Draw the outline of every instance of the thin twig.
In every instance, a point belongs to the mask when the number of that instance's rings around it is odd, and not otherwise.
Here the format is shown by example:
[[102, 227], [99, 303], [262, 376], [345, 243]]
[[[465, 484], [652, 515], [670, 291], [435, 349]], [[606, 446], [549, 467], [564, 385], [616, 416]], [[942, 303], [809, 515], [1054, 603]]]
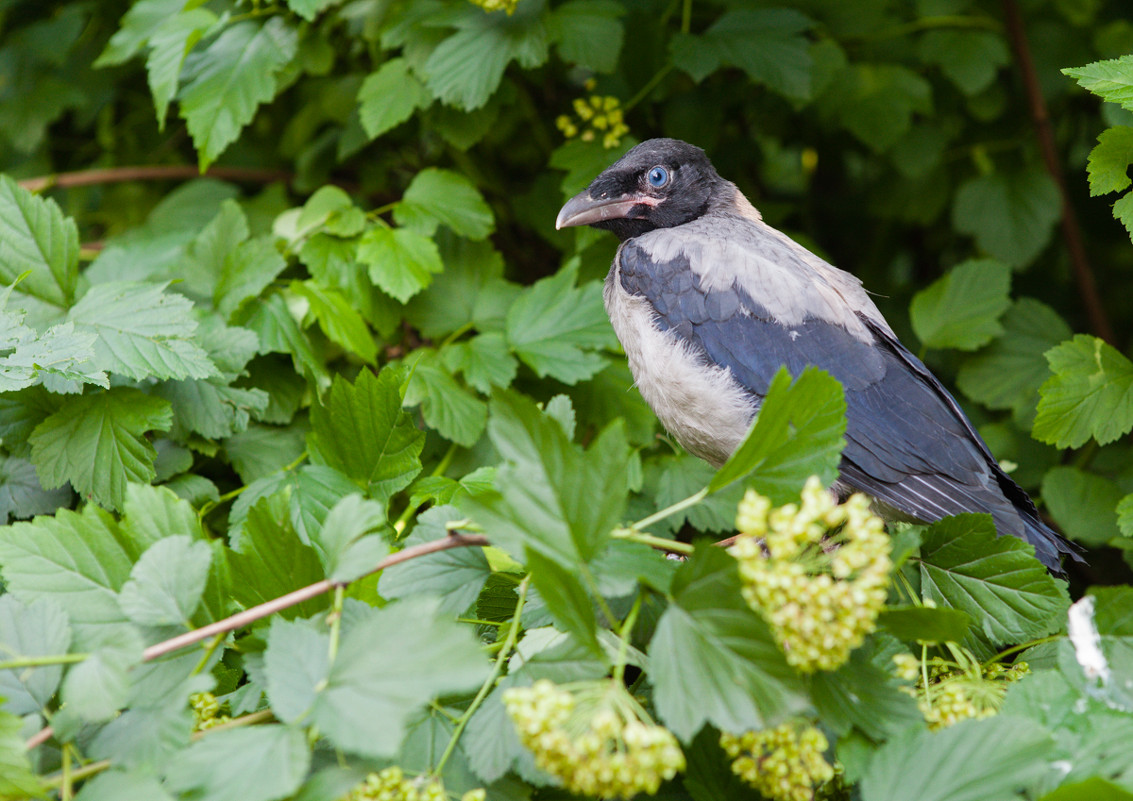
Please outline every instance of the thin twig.
[[[223, 633], [241, 628], [251, 623], [331, 591], [342, 584], [326, 579], [304, 587], [216, 622], [174, 637], [149, 647], [143, 653], [143, 661], [149, 661]], [[400, 563], [429, 554], [460, 547], [485, 546], [490, 544], [486, 536], [474, 534], [451, 533], [445, 538], [409, 547], [388, 556], [360, 578]], [[27, 750], [31, 750], [49, 739], [54, 733], [52, 727], [48, 726], [31, 736], [25, 743]]]
[[1058, 155], [1051, 123], [1031, 54], [1021, 14], [1016, 0], [1002, 0], [1007, 33], [1021, 74], [1043, 161], [1058, 189], [1061, 200], [1061, 227], [1080, 295], [1094, 334], [1111, 344], [1115, 342], [1113, 329], [1099, 295], [1095, 278], [1086, 255], [1080, 226], [1070, 200]]

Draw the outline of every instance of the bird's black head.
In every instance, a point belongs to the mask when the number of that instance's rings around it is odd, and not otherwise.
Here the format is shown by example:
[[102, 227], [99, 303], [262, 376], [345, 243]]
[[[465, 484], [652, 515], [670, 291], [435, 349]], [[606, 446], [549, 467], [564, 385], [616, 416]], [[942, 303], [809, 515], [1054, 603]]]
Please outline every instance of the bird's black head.
[[618, 161], [598, 176], [588, 187], [565, 204], [557, 217], [556, 228], [585, 225], [611, 230], [623, 241], [655, 229], [678, 226], [702, 216], [727, 184], [718, 174], [702, 150], [682, 141], [664, 138], [648, 140], [631, 149]]

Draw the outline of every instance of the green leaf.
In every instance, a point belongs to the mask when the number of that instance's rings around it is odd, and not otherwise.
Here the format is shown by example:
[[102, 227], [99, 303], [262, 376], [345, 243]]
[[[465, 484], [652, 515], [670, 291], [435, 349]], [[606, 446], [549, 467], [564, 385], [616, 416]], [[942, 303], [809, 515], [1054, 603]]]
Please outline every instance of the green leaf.
[[957, 384], [968, 397], [994, 409], [1011, 409], [1020, 412], [1034, 408], [1038, 387], [1049, 377], [1049, 368], [1044, 356], [1048, 350], [1072, 335], [1071, 329], [1052, 308], [1032, 298], [1019, 298], [1001, 317], [1003, 334], [978, 353], [964, 361], [957, 375]]
[[16, 290], [65, 309], [73, 304], [78, 279], [79, 242], [77, 226], [73, 220], [65, 217], [53, 199], [34, 196], [7, 176], [0, 176], [0, 283], [11, 286], [25, 273], [30, 273], [17, 284]]
[[439, 224], [448, 226], [455, 234], [474, 240], [485, 239], [494, 229], [494, 220], [491, 210], [472, 181], [460, 173], [436, 168], [427, 168], [415, 174], [401, 201], [394, 208], [394, 217], [398, 224], [431, 237]]
[[135, 629], [121, 627], [112, 631], [104, 632], [94, 651], [86, 659], [69, 669], [64, 679], [61, 692], [62, 699], [70, 714], [76, 715], [85, 722], [103, 722], [113, 719], [130, 700], [132, 671], [142, 660], [143, 643], [141, 636]]
[[477, 335], [467, 340], [445, 346], [440, 351], [443, 362], [450, 371], [463, 373], [466, 382], [484, 394], [489, 394], [493, 387], [507, 388], [515, 378], [519, 363], [511, 354], [502, 332], [493, 331]]
[[413, 298], [406, 307], [406, 316], [414, 321], [426, 336], [441, 337], [470, 323], [480, 331], [502, 332], [509, 309], [521, 294], [522, 288], [503, 279], [504, 266], [502, 256], [487, 242], [472, 242], [445, 235], [441, 230], [437, 235], [445, 267], [444, 281], [431, 286]]
[[341, 0], [287, 0], [287, 6], [306, 21], [311, 22], [321, 13], [325, 10], [341, 2]]
[[1036, 439], [1062, 448], [1082, 446], [1091, 436], [1103, 445], [1120, 438], [1133, 427], [1133, 364], [1121, 353], [1097, 337], [1081, 334], [1046, 352], [1046, 358], [1054, 374], [1040, 388], [1040, 399], [1032, 433]]
[[1039, 801], [1133, 801], [1133, 793], [1126, 788], [1100, 777], [1095, 776], [1083, 781], [1062, 785], [1052, 792], [1043, 795]]
[[810, 475], [818, 475], [825, 485], [830, 485], [836, 477], [839, 458], [844, 445], [845, 419], [845, 401], [841, 386], [832, 376], [814, 367], [808, 367], [793, 381], [786, 368], [781, 368], [773, 379], [755, 422], [745, 439], [708, 484], [709, 493], [716, 491], [747, 475], [747, 485], [770, 498], [774, 504], [781, 504], [797, 497], [799, 488]]
[[1117, 506], [1118, 522], [1118, 526], [1122, 534], [1127, 537], [1133, 537], [1133, 494], [1124, 496]]
[[17, 799], [33, 797], [40, 798], [45, 797], [45, 789], [41, 784], [38, 777], [31, 769], [25, 738], [21, 731], [22, 727], [21, 719], [6, 711], [0, 709], [0, 797]]
[[[0, 352], [4, 352], [0, 357], [0, 391], [8, 392], [20, 390], [41, 382], [48, 382], [48, 387], [54, 390], [58, 385], [49, 383], [54, 379], [73, 385], [92, 383], [106, 388], [110, 385], [107, 375], [95, 362], [94, 345], [98, 337], [90, 331], [74, 331], [74, 324], [69, 322], [52, 326], [40, 334], [23, 323], [24, 314], [0, 309]], [[5, 294], [5, 299], [11, 291], [10, 287]]]
[[352, 581], [370, 572], [391, 550], [381, 536], [372, 533], [387, 526], [384, 507], [355, 493], [341, 498], [327, 514], [312, 544], [316, 547], [325, 566], [328, 578], [340, 582]]
[[887, 151], [899, 142], [910, 131], [915, 114], [928, 114], [933, 111], [931, 83], [905, 66], [894, 64], [856, 63], [837, 72], [822, 96], [822, 112], [846, 129], [865, 145], [878, 153]]
[[[398, 751], [411, 716], [438, 696], [476, 689], [487, 675], [487, 665], [472, 632], [439, 615], [437, 599], [417, 597], [390, 604], [381, 609], [358, 609], [350, 625], [344, 625], [336, 658], [330, 668], [311, 653], [319, 644], [326, 651], [327, 635], [319, 633], [317, 640], [304, 633], [296, 640], [296, 623], [272, 622], [265, 662], [272, 708], [286, 720], [305, 719], [317, 726], [320, 734], [345, 751], [372, 756], [390, 756]], [[297, 648], [297, 642], [306, 642], [306, 648]], [[397, 647], [374, 647], [378, 643]]]
[[850, 660], [836, 671], [818, 671], [811, 678], [811, 693], [822, 721], [842, 736], [855, 728], [876, 742], [882, 742], [909, 729], [923, 727], [924, 719], [913, 698], [905, 693], [893, 676], [872, 664], [865, 648], [859, 648], [852, 653]]
[[1062, 73], [1076, 79], [1080, 86], [1097, 95], [1106, 101], [1120, 104], [1125, 109], [1133, 111], [1133, 55], [1127, 55], [1117, 59], [1095, 62], [1083, 67], [1062, 69]]
[[252, 424], [244, 431], [227, 438], [223, 444], [228, 458], [243, 481], [249, 483], [281, 471], [302, 456], [307, 429], [300, 423], [285, 428]]
[[0, 570], [8, 593], [28, 605], [42, 598], [60, 605], [70, 619], [76, 651], [98, 645], [101, 630], [118, 627], [127, 621], [118, 604], [118, 592], [129, 577], [132, 565], [139, 555], [137, 547], [125, 536], [109, 514], [93, 505], [86, 505], [81, 514], [60, 509], [54, 517], [39, 517], [33, 521], [0, 528]]
[[1054, 748], [1054, 741], [1049, 731], [1030, 720], [1006, 715], [998, 715], [984, 720], [966, 720], [938, 732], [925, 731], [892, 740], [881, 749], [867, 767], [861, 785], [863, 801], [902, 801], [913, 798], [923, 801], [1010, 801], [1018, 798], [1019, 789], [1039, 780], [1050, 769], [1046, 757]]
[[[308, 771], [310, 752], [305, 732], [296, 727], [277, 725], [262, 725], [220, 731], [196, 741], [173, 759], [166, 771], [166, 785], [184, 797], [207, 798], [211, 801], [275, 801], [290, 796], [298, 790]], [[237, 753], [240, 759], [231, 759]]]
[[487, 416], [487, 405], [473, 394], [459, 385], [447, 371], [436, 365], [437, 359], [428, 357], [422, 352], [423, 356], [414, 368], [405, 396], [404, 405], [410, 407], [421, 404], [425, 423], [449, 440], [469, 448], [478, 441], [485, 428]]
[[946, 76], [966, 95], [977, 95], [993, 83], [999, 69], [1010, 63], [1010, 54], [1001, 34], [988, 31], [955, 29], [939, 29], [926, 32], [919, 42], [919, 56], [925, 63], [937, 65]]
[[1098, 138], [1098, 145], [1093, 148], [1088, 158], [1088, 171], [1091, 197], [1127, 189], [1132, 184], [1128, 174], [1129, 165], [1133, 162], [1133, 127], [1125, 126], [1115, 126], [1102, 132]]
[[591, 599], [582, 583], [574, 573], [530, 548], [526, 554], [526, 563], [534, 585], [551, 616], [562, 630], [571, 635], [594, 655], [600, 658], [603, 653], [597, 638], [597, 620]]
[[298, 44], [297, 33], [286, 24], [281, 16], [274, 16], [262, 25], [252, 21], [239, 22], [228, 27], [194, 58], [195, 74], [180, 94], [181, 112], [197, 150], [200, 167], [203, 171], [239, 136], [240, 130], [252, 120], [258, 106], [273, 99], [278, 89], [278, 73], [294, 58]]
[[26, 519], [39, 514], [49, 514], [61, 507], [70, 505], [72, 494], [70, 488], [64, 487], [52, 490], [44, 489], [39, 481], [34, 465], [27, 458], [8, 456], [0, 458], [0, 524], [5, 524], [13, 518]]
[[214, 299], [217, 309], [226, 317], [230, 317], [245, 301], [259, 296], [288, 265], [270, 237], [262, 237], [239, 243], [234, 249], [224, 254], [214, 290]]
[[290, 285], [291, 291], [307, 300], [311, 312], [328, 338], [372, 365], [377, 357], [377, 348], [373, 335], [367, 327], [365, 322], [345, 295], [339, 290], [323, 286], [312, 280], [302, 281], [292, 281]]
[[1042, 499], [1061, 530], [1077, 541], [1087, 545], [1103, 545], [1121, 536], [1115, 511], [1123, 493], [1117, 484], [1103, 477], [1089, 473], [1072, 466], [1056, 466], [1047, 472], [1042, 482]]
[[186, 4], [186, 0], [141, 0], [130, 7], [122, 17], [119, 27], [95, 62], [94, 67], [105, 67], [124, 63], [137, 54], [170, 17], [179, 14]]
[[[452, 614], [458, 614], [469, 608], [478, 598], [485, 582], [492, 573], [482, 548], [466, 547], [450, 549], [409, 560], [383, 570], [379, 581], [378, 590], [382, 597], [393, 600], [420, 594], [434, 595], [440, 599], [440, 611]], [[446, 523], [463, 517], [453, 506], [435, 506], [418, 516], [413, 532], [405, 540], [405, 547], [441, 540], [450, 536]]]
[[906, 642], [926, 642], [931, 643], [962, 642], [972, 623], [972, 616], [958, 609], [911, 606], [896, 607], [890, 606], [882, 610], [878, 617], [878, 623], [896, 637]]
[[94, 344], [97, 365], [101, 368], [137, 379], [159, 378], [164, 379], [206, 378], [216, 374], [216, 368], [203, 349], [191, 339], [198, 326], [192, 315], [192, 303], [184, 296], [164, 292], [168, 284], [152, 284], [129, 282], [109, 282], [93, 286], [70, 311], [68, 317], [80, 331], [91, 331], [99, 335]]
[[144, 798], [148, 801], [175, 801], [157, 777], [142, 770], [126, 772], [118, 769], [112, 769], [97, 775], [84, 783], [77, 797], [81, 801], [118, 801], [125, 798]]
[[149, 38], [151, 49], [146, 61], [147, 77], [153, 99], [159, 131], [164, 129], [169, 104], [177, 92], [181, 72], [186, 56], [203, 36], [219, 19], [215, 14], [204, 8], [183, 9], [167, 19], [153, 31]]
[[1046, 246], [1061, 212], [1061, 203], [1057, 188], [1047, 171], [1038, 165], [1016, 172], [994, 172], [969, 179], [956, 192], [952, 214], [953, 225], [958, 231], [972, 235], [981, 251], [1014, 267], [1021, 267], [1033, 261]]
[[131, 571], [131, 577], [122, 588], [119, 597], [119, 604], [126, 615], [135, 623], [148, 626], [179, 625], [191, 626], [190, 619], [201, 602], [211, 566], [212, 552], [208, 543], [185, 536], [168, 536], [155, 543], [146, 550]]
[[683, 741], [690, 741], [705, 723], [736, 733], [775, 725], [780, 719], [801, 710], [805, 704], [799, 677], [787, 664], [762, 618], [750, 609], [741, 598], [739, 575], [735, 560], [722, 549], [702, 546], [678, 571], [674, 581], [672, 601], [662, 616], [649, 647], [655, 707], [664, 723]]
[[540, 8], [531, 3], [520, 7], [510, 18], [497, 14], [486, 14], [480, 9], [467, 8], [454, 20], [459, 30], [439, 44], [425, 62], [423, 70], [429, 90], [443, 103], [471, 111], [484, 105], [497, 88], [509, 63], [516, 59], [523, 67], [532, 68], [545, 62], [548, 56], [548, 38]]
[[1112, 211], [1115, 219], [1122, 223], [1128, 233], [1133, 237], [1133, 192], [1129, 192], [1124, 195], [1114, 203]]
[[324, 402], [311, 409], [312, 432], [309, 441], [313, 461], [336, 469], [366, 486], [371, 497], [384, 505], [394, 493], [406, 488], [421, 469], [420, 455], [424, 442], [424, 436], [402, 409], [402, 397], [399, 379], [393, 370], [386, 369], [377, 376], [367, 370], [362, 371], [353, 385], [337, 376]]
[[611, 0], [570, 0], [553, 10], [548, 21], [548, 32], [557, 45], [559, 53], [563, 60], [600, 73], [611, 73], [616, 69], [621, 50], [624, 36], [624, 27], [618, 18], [625, 13], [625, 9], [618, 3]]
[[698, 82], [723, 63], [743, 69], [754, 82], [764, 84], [778, 93], [791, 98], [803, 99], [810, 97], [812, 60], [807, 39], [803, 34], [815, 24], [807, 17], [794, 10], [774, 8], [730, 11], [721, 16], [700, 38], [684, 33], [674, 36], [670, 51], [675, 65], [687, 72]]
[[156, 451], [147, 437], [148, 431], [169, 429], [172, 423], [172, 411], [168, 401], [147, 395], [132, 387], [116, 387], [96, 394], [71, 397], [54, 413], [37, 426], [29, 438], [32, 448], [32, 459], [44, 488], [54, 488], [68, 482], [83, 496], [105, 506], [120, 510], [124, 501], [127, 481], [149, 483], [156, 475], [153, 467]]
[[612, 332], [601, 300], [602, 288], [597, 281], [574, 288], [577, 268], [569, 265], [554, 275], [536, 282], [515, 301], [507, 315], [507, 340], [514, 353], [541, 377], [548, 376], [568, 384], [574, 384], [590, 377], [603, 368], [607, 361], [594, 350], [613, 347]]
[[321, 359], [316, 355], [310, 341], [292, 314], [282, 293], [273, 293], [253, 304], [247, 304], [234, 322], [254, 331], [260, 339], [260, 353], [287, 353], [291, 355], [297, 370], [316, 379], [325, 379], [326, 371]]
[[910, 309], [910, 320], [914, 330], [925, 347], [976, 350], [1004, 332], [998, 320], [1010, 305], [1010, 268], [994, 260], [967, 260], [956, 266], [947, 274], [914, 296]]
[[[26, 605], [10, 595], [0, 597], [0, 662], [27, 658], [58, 656], [67, 653], [72, 639], [72, 633], [67, 616], [57, 602], [42, 597]], [[62, 678], [62, 665], [47, 664], [31, 670], [23, 669], [0, 670], [0, 697], [5, 699], [2, 705], [5, 711], [21, 716], [37, 713], [47, 707]]]
[[370, 278], [376, 286], [403, 303], [432, 283], [432, 275], [442, 272], [444, 268], [436, 245], [431, 239], [413, 230], [403, 228], [393, 229], [379, 225], [371, 228], [363, 235], [358, 247], [358, 260], [367, 266]]
[[964, 611], [972, 617], [976, 629], [996, 646], [1016, 643], [1043, 636], [1059, 628], [1069, 604], [1065, 586], [1057, 582], [1034, 557], [1032, 546], [1013, 536], [997, 536], [990, 516], [965, 514], [947, 518], [927, 528], [921, 550], [920, 574], [923, 594], [941, 606]]
[[495, 492], [459, 499], [460, 508], [492, 533], [493, 544], [508, 551], [514, 558], [524, 559], [525, 549], [533, 550], [571, 570], [597, 555], [607, 543], [611, 529], [620, 523], [626, 495], [625, 474], [629, 453], [622, 426], [616, 422], [601, 433], [586, 452], [568, 440], [561, 425], [524, 396], [500, 392], [493, 398], [488, 425], [490, 438], [505, 462], [496, 472]]
[[372, 139], [377, 137], [409, 119], [417, 109], [425, 107], [430, 103], [431, 97], [421, 82], [411, 70], [408, 61], [402, 58], [394, 58], [385, 62], [364, 80], [358, 92], [357, 99], [360, 121], [367, 135]]
[[[286, 500], [277, 495], [259, 500], [251, 509], [243, 526], [243, 533], [235, 549], [227, 554], [231, 570], [233, 598], [245, 608], [269, 601], [323, 579], [325, 575], [315, 549], [301, 542], [290, 523]], [[315, 614], [326, 608], [328, 601], [324, 595], [280, 611], [281, 616], [287, 619]]]

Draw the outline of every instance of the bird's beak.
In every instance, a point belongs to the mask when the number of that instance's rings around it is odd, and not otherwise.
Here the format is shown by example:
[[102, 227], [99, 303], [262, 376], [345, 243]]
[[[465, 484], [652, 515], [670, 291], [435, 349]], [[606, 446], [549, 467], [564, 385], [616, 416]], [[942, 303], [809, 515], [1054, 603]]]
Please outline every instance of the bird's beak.
[[659, 202], [657, 198], [634, 194], [630, 194], [613, 197], [592, 197], [589, 189], [583, 191], [568, 201], [558, 213], [555, 224], [557, 230], [566, 227], [592, 224], [612, 219], [629, 218], [631, 209], [640, 205], [654, 206]]

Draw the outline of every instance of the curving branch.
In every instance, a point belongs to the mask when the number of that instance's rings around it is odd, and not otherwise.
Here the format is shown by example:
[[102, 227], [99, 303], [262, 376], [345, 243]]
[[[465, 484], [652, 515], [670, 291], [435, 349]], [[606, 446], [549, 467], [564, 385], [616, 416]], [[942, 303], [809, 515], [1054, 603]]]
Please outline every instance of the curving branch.
[[1049, 114], [1042, 93], [1017, 0], [1002, 0], [1006, 29], [1023, 82], [1041, 154], [1047, 170], [1057, 186], [1061, 200], [1061, 230], [1068, 251], [1079, 293], [1087, 314], [1092, 332], [1110, 344], [1114, 344], [1114, 331], [1098, 292], [1096, 281], [1085, 251], [1081, 229], [1075, 212], [1070, 202], [1065, 179], [1059, 159]]

